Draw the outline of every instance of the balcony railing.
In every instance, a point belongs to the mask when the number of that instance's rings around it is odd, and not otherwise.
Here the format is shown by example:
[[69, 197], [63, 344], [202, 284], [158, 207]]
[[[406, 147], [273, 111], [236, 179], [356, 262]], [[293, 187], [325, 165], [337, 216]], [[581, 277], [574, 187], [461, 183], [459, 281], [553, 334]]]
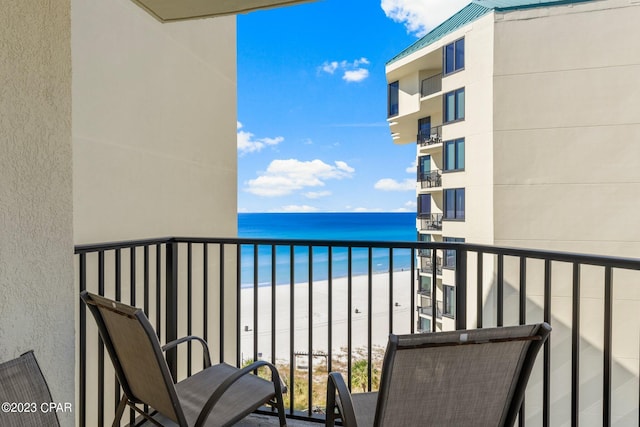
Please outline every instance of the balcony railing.
[[[640, 260], [448, 242], [371, 242], [177, 238], [77, 246], [75, 250], [78, 287], [144, 308], [163, 343], [188, 334], [200, 335], [211, 343], [213, 361], [222, 361], [239, 366], [249, 360], [262, 358], [277, 364], [288, 387], [287, 416], [321, 421], [322, 417], [315, 408], [324, 406], [322, 389], [328, 371], [342, 371], [351, 387], [373, 389], [373, 365], [379, 370], [387, 333], [415, 333], [417, 328], [415, 259], [418, 249], [456, 252], [454, 274], [456, 329], [491, 327], [547, 321], [554, 328], [550, 340], [546, 343], [530, 379], [528, 394], [520, 416], [520, 425], [578, 425], [579, 418], [598, 416], [604, 426], [620, 419], [637, 426], [640, 415], [638, 405], [638, 342], [640, 326], [634, 311], [640, 280]], [[94, 326], [81, 304], [79, 318], [79, 368], [78, 425], [101, 427], [111, 423], [121, 393]], [[201, 367], [198, 349], [189, 347], [182, 352], [168, 351], [167, 360], [175, 379], [180, 379]], [[362, 358], [368, 363], [365, 383], [356, 383], [351, 368]], [[293, 362], [300, 353], [307, 354], [306, 370], [296, 370]], [[132, 411], [125, 422], [132, 422], [136, 415]]]
[[420, 170], [420, 167], [418, 167], [417, 179], [420, 184], [422, 189], [442, 187], [442, 174], [440, 170], [436, 170], [425, 172]]
[[[427, 257], [421, 257], [420, 262], [420, 268], [422, 273], [433, 274], [433, 256]], [[435, 271], [437, 275], [441, 275], [442, 273], [443, 266], [441, 257], [437, 257], [436, 260], [436, 271]]]
[[442, 89], [442, 73], [440, 73], [427, 78], [426, 78], [421, 81], [421, 97], [425, 97], [441, 91]]
[[430, 145], [442, 143], [442, 125], [438, 126], [432, 126], [429, 132], [424, 131], [418, 132], [417, 137], [417, 141], [418, 145], [422, 147]]
[[420, 230], [430, 230], [437, 231], [442, 230], [442, 226], [443, 214], [441, 213], [433, 213], [429, 214], [418, 214], [419, 224]]
[[[431, 298], [427, 298], [423, 298], [423, 300], [428, 299], [428, 304], [424, 304], [417, 307], [418, 313], [424, 315], [433, 317], [433, 307], [431, 302]], [[436, 310], [436, 318], [441, 320], [443, 314], [442, 305], [442, 301], [437, 301]], [[429, 330], [424, 332], [430, 332]]]

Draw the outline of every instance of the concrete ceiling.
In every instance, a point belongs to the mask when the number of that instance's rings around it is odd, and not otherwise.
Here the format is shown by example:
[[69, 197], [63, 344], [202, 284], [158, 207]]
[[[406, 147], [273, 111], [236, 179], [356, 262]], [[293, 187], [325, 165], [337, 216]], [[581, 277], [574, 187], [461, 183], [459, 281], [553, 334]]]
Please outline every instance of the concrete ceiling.
[[316, 0], [132, 0], [148, 12], [161, 22], [168, 22], [228, 15], [251, 12], [255, 10], [286, 6], [314, 1]]

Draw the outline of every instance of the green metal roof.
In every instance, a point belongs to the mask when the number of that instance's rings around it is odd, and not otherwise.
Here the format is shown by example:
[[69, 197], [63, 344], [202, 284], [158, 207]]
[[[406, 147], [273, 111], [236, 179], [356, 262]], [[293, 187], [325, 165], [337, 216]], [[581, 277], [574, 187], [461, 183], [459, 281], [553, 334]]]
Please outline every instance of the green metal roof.
[[388, 61], [387, 65], [391, 64], [396, 61], [437, 41], [446, 35], [461, 27], [478, 19], [493, 10], [498, 11], [506, 11], [520, 9], [554, 6], [592, 1], [594, 0], [474, 0], [463, 8], [439, 25], [413, 44]]

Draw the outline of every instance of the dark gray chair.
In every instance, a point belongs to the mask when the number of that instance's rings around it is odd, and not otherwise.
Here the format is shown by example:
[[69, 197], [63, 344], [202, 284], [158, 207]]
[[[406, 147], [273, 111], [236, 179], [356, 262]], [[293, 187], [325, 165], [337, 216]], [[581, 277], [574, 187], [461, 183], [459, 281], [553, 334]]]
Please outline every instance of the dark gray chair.
[[[187, 337], [168, 343], [161, 348], [152, 326], [142, 310], [83, 291], [81, 297], [96, 319], [100, 334], [110, 356], [124, 394], [117, 409], [113, 426], [119, 426], [121, 417], [127, 405], [131, 407], [147, 420], [148, 425], [191, 427], [230, 426], [266, 403], [277, 409], [281, 426], [286, 426], [280, 378], [275, 366], [261, 360], [241, 369], [223, 363], [211, 366], [208, 348], [204, 341], [196, 337]], [[198, 340], [204, 346], [205, 369], [175, 384], [162, 352], [190, 340]], [[267, 366], [271, 371], [271, 381], [250, 374], [261, 366]], [[138, 405], [149, 405], [149, 412], [143, 411]]]
[[327, 394], [327, 426], [333, 426], [336, 418], [341, 418], [345, 427], [395, 426], [513, 426], [523, 399], [527, 383], [538, 352], [552, 330], [547, 323], [532, 325], [410, 335], [391, 335], [384, 358], [379, 392], [350, 394], [340, 373], [330, 373]]
[[53, 401], [49, 389], [32, 350], [17, 358], [0, 364], [0, 401], [4, 405], [0, 414], [0, 427], [23, 427], [44, 426], [51, 427], [60, 426], [55, 410], [51, 410], [48, 405]]

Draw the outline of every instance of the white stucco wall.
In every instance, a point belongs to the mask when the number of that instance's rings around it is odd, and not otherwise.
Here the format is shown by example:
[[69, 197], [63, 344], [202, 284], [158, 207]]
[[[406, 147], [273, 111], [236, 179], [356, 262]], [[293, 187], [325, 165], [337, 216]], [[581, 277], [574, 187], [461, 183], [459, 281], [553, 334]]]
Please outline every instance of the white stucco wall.
[[[74, 317], [72, 199], [71, 94], [70, 7], [68, 1], [8, 0], [3, 2], [0, 19], [0, 162], [0, 362], [12, 359], [29, 350], [33, 349], [56, 402], [74, 402]], [[73, 426], [73, 414], [59, 414], [62, 426]]]
[[74, 190], [74, 226], [76, 244], [172, 235], [195, 236], [234, 236], [236, 232], [237, 151], [236, 146], [236, 81], [235, 16], [168, 24], [161, 24], [129, 0], [102, 2], [74, 0], [72, 6]]
[[[640, 208], [640, 173], [637, 166], [640, 155], [640, 83], [640, 51], [636, 41], [640, 39], [640, 5], [627, 1], [610, 0], [576, 5], [508, 13], [497, 17], [495, 35], [494, 188], [495, 244], [640, 258], [640, 235], [637, 212]], [[640, 307], [638, 275], [616, 270], [614, 274], [612, 416], [613, 425], [625, 426], [637, 425]], [[583, 389], [580, 395], [580, 425], [601, 426], [604, 273], [601, 269], [583, 267], [581, 271], [581, 319], [580, 372]], [[553, 265], [551, 298], [553, 330], [551, 337], [553, 358], [551, 392], [553, 401], [564, 402], [570, 394], [570, 358], [572, 278], [570, 265]], [[541, 319], [543, 296], [541, 266], [531, 262], [527, 272], [532, 286], [528, 288], [530, 319]], [[507, 306], [514, 306], [517, 297], [518, 265], [505, 268], [507, 285]], [[554, 405], [551, 417], [551, 425], [568, 425], [570, 419], [569, 404]], [[539, 415], [528, 409], [528, 416], [538, 419]]]

